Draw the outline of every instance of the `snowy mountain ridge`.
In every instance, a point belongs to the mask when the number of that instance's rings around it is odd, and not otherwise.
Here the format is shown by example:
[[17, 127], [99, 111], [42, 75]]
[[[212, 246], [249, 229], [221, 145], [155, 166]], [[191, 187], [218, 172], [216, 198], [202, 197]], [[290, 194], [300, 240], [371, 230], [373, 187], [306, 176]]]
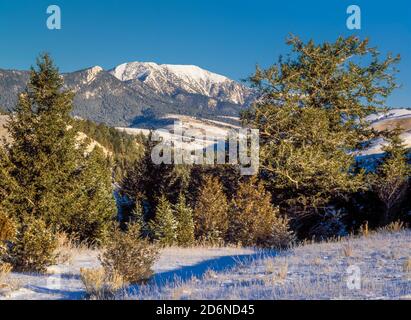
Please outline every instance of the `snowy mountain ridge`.
[[128, 62], [120, 65], [109, 71], [114, 76], [121, 81], [136, 82], [142, 82], [159, 94], [174, 95], [180, 93], [181, 91], [193, 94], [198, 94], [217, 99], [237, 104], [245, 104], [250, 97], [252, 93], [250, 89], [224, 76], [214, 73], [193, 65], [184, 65], [158, 64], [151, 62]]

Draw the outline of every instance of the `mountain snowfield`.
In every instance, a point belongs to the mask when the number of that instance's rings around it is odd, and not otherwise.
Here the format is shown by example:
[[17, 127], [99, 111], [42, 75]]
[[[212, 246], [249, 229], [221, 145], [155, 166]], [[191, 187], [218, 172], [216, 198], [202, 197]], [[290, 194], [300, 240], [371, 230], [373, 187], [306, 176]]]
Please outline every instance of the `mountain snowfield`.
[[197, 66], [191, 65], [178, 65], [164, 64], [160, 65], [152, 62], [131, 62], [122, 64], [114, 68], [110, 73], [120, 80], [133, 82], [134, 81], [142, 82], [155, 91], [160, 94], [173, 95], [180, 91], [184, 91], [188, 93], [204, 95], [213, 98], [226, 101], [237, 104], [245, 104], [248, 100], [251, 94], [250, 89], [226, 77], [203, 69]]

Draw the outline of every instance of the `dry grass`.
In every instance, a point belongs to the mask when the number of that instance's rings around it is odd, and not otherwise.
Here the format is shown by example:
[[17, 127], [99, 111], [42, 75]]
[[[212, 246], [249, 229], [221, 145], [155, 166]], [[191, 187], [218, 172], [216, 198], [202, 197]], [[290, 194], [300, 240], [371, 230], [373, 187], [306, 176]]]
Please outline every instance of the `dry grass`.
[[12, 271], [12, 265], [7, 263], [1, 263], [0, 261], [0, 288], [6, 285], [9, 277], [10, 272]]
[[410, 273], [411, 271], [411, 257], [408, 257], [404, 263], [403, 264], [403, 271], [406, 273]]
[[273, 259], [264, 259], [264, 264], [266, 276], [263, 279], [265, 285], [272, 286], [283, 282], [286, 280], [288, 272], [288, 263], [287, 261], [283, 261], [279, 263]]
[[353, 254], [353, 250], [352, 246], [349, 241], [348, 243], [344, 244], [343, 244], [342, 248], [342, 252], [345, 257], [351, 257]]
[[359, 234], [364, 237], [368, 237], [369, 236], [369, 232], [368, 221], [367, 221], [362, 225], [361, 226], [359, 230]]
[[276, 265], [274, 260], [272, 259], [266, 259], [264, 262], [265, 270], [266, 274], [272, 274], [274, 273], [276, 269]]
[[10, 275], [12, 270], [12, 265], [7, 263], [0, 263], [0, 296], [2, 296], [6, 295], [10, 292], [14, 291], [20, 288], [21, 286], [21, 282], [16, 279], [12, 279]]
[[379, 231], [386, 232], [398, 232], [403, 231], [406, 227], [406, 225], [401, 221], [394, 221], [396, 222], [392, 222], [386, 226], [380, 229]]
[[90, 250], [90, 249], [86, 244], [80, 243], [76, 238], [70, 237], [64, 232], [60, 232], [56, 234], [57, 244], [57, 248], [55, 253], [57, 257], [57, 263], [60, 264], [72, 263], [74, 257], [77, 256], [83, 252]]
[[217, 278], [217, 274], [214, 270], [210, 269], [207, 269], [203, 276], [204, 279], [208, 280], [215, 279]]
[[[409, 254], [411, 247], [411, 231], [405, 230], [398, 232], [370, 232], [366, 237], [352, 236], [348, 238], [329, 240], [319, 243], [301, 245], [280, 253], [275, 256], [264, 256], [223, 271], [217, 272], [198, 279], [185, 281], [177, 280], [158, 288], [151, 286], [146, 286], [144, 293], [140, 292], [123, 297], [127, 299], [186, 299], [253, 299], [257, 300], [288, 299], [402, 299], [411, 294], [411, 283], [408, 276], [411, 265]], [[361, 290], [351, 290], [347, 284], [349, 273], [348, 268], [353, 265], [360, 268], [361, 274]], [[356, 259], [346, 259], [354, 255]], [[397, 229], [396, 225], [388, 230]], [[408, 273], [403, 277], [403, 271]], [[390, 258], [394, 254], [396, 259]]]
[[113, 299], [116, 293], [127, 286], [123, 279], [120, 275], [116, 274], [107, 275], [103, 268], [92, 269], [88, 269], [80, 268], [80, 276], [81, 280], [90, 299], [103, 300]]

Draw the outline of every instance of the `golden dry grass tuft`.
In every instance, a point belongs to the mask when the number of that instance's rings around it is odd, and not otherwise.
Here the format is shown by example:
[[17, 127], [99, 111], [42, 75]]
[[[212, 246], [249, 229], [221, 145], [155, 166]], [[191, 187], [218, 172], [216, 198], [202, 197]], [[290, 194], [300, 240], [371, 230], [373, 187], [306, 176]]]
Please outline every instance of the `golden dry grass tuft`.
[[348, 242], [348, 243], [342, 245], [342, 249], [341, 249], [344, 256], [347, 257], [351, 257], [353, 254], [353, 249], [352, 245]]
[[406, 273], [410, 273], [411, 271], [411, 257], [408, 257], [404, 263], [403, 264], [403, 271]]
[[103, 268], [90, 269], [80, 268], [80, 277], [89, 298], [95, 300], [106, 300], [113, 299], [116, 293], [128, 285], [124, 280], [119, 274], [113, 273], [107, 275]]

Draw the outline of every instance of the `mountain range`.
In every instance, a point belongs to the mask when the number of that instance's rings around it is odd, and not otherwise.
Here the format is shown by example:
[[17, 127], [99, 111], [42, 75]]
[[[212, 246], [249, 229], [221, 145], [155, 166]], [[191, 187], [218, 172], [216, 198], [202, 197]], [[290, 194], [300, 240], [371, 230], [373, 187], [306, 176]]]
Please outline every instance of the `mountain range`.
[[[73, 115], [113, 126], [144, 126], [161, 117], [168, 114], [177, 114], [212, 119], [216, 120], [223, 116], [227, 119], [238, 116], [239, 112], [249, 106], [255, 98], [254, 92], [246, 86], [221, 75], [191, 65], [161, 65], [150, 62], [131, 62], [122, 64], [110, 70], [106, 70], [97, 66], [78, 71], [63, 74], [66, 89], [72, 90], [75, 94]], [[29, 71], [7, 70], [0, 69], [0, 108], [9, 112], [13, 110], [17, 102], [17, 95], [25, 89], [29, 76]]]

